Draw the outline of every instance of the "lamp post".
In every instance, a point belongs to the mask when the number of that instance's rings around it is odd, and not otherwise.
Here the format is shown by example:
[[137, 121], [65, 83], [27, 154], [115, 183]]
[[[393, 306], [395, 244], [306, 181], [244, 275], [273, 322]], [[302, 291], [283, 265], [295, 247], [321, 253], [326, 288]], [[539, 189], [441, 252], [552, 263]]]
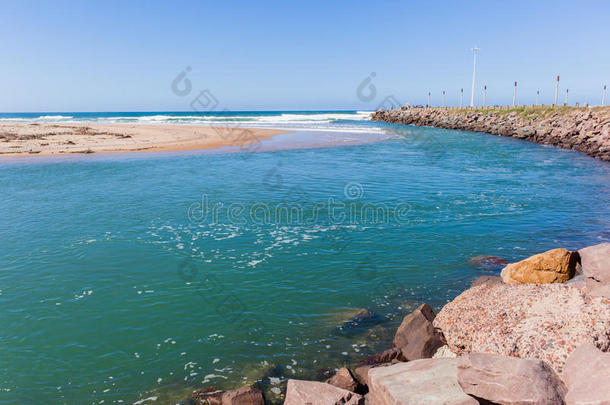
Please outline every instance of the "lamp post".
[[473, 64], [473, 71], [472, 82], [471, 97], [470, 106], [474, 108], [474, 94], [475, 88], [476, 68], [476, 63], [477, 53], [479, 50], [476, 45], [475, 46], [472, 50], [474, 55]]
[[461, 88], [460, 93], [460, 109], [462, 108], [463, 104], [463, 88]]
[[538, 106], [539, 104], [539, 95], [540, 91], [538, 90], [537, 89], [536, 96], [536, 104], [534, 105]]
[[516, 97], [517, 85], [517, 81], [514, 82], [513, 100], [513, 107], [517, 106], [516, 105]]
[[428, 92], [428, 96], [427, 107], [430, 107], [430, 100], [431, 94], [432, 93]]
[[565, 98], [564, 106], [567, 106], [568, 104], [568, 97], [569, 89], [566, 89]]
[[605, 105], [606, 89], [606, 85], [603, 86], [602, 98], [601, 105], [603, 106]]
[[558, 95], [559, 83], [560, 77], [561, 76], [557, 75], [556, 82], [556, 87], [555, 91], [554, 104], [552, 105], [556, 106], [557, 104], [558, 99]]
[[442, 106], [445, 107], [445, 92], [443, 89], [442, 94]]
[[483, 89], [484, 89], [483, 105], [485, 108], [486, 104], [486, 91], [487, 87], [485, 84]]

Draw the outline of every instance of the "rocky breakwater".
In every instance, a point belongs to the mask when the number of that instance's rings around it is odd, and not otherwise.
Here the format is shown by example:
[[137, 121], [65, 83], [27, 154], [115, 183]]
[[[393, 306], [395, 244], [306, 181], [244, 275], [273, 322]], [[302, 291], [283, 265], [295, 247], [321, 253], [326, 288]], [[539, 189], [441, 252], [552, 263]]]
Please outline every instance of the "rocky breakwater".
[[[356, 364], [339, 365], [336, 375], [323, 381], [288, 380], [284, 404], [290, 405], [314, 405], [339, 404], [362, 405], [450, 405], [501, 404], [509, 405], [610, 404], [610, 269], [610, 242], [572, 251], [558, 248], [504, 266], [500, 276], [485, 276], [474, 281], [472, 286], [442, 308], [438, 315], [425, 303], [404, 318], [394, 336], [393, 347], [363, 359]], [[263, 405], [265, 400], [261, 391], [254, 387], [243, 387], [233, 391], [202, 390], [194, 393], [189, 404], [247, 405]], [[478, 256], [473, 262], [478, 263], [490, 256]], [[494, 265], [503, 261], [499, 258], [493, 258]]]
[[403, 108], [396, 110], [380, 110], [372, 114], [372, 120], [403, 124], [482, 132], [527, 140], [532, 142], [576, 150], [605, 161], [610, 161], [610, 107], [518, 107], [509, 109], [503, 108], [467, 108], [463, 109], [451, 108]]

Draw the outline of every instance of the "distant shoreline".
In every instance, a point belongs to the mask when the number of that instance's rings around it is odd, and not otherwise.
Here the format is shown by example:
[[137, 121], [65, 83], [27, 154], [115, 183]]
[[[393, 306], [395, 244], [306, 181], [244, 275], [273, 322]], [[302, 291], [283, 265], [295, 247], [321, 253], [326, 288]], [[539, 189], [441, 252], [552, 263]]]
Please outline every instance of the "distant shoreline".
[[286, 130], [255, 128], [172, 125], [112, 124], [82, 123], [53, 123], [26, 122], [22, 123], [0, 123], [0, 157], [64, 156], [75, 154], [143, 152], [183, 151], [216, 148], [227, 146], [246, 146], [277, 135], [291, 132]]
[[605, 161], [610, 161], [610, 107], [579, 107], [525, 106], [521, 107], [461, 108], [444, 107], [424, 108], [403, 108], [396, 110], [380, 110], [372, 114], [372, 120], [390, 123], [433, 127], [489, 133], [495, 135], [506, 136], [583, 152], [592, 157]]

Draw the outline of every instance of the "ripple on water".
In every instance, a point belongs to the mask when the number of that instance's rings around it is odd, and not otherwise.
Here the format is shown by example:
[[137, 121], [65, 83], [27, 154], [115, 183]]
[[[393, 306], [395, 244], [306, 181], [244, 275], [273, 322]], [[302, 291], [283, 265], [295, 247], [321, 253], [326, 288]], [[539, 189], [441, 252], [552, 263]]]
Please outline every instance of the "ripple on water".
[[[403, 316], [424, 301], [438, 309], [480, 275], [498, 274], [496, 270], [482, 270], [469, 265], [469, 259], [479, 255], [499, 255], [510, 262], [560, 245], [570, 249], [610, 240], [610, 166], [571, 152], [480, 134], [422, 129], [436, 138], [436, 146], [427, 147], [428, 138], [413, 128], [400, 139], [349, 147], [250, 154], [187, 155], [73, 161], [49, 164], [14, 164], [3, 167], [0, 207], [6, 214], [0, 234], [4, 262], [0, 274], [0, 293], [3, 354], [0, 358], [0, 403], [33, 402], [44, 396], [52, 402], [90, 403], [160, 403], [177, 402], [204, 384], [227, 388], [256, 381], [278, 403], [287, 378], [322, 378], [342, 364], [350, 364], [391, 344], [393, 332]], [[316, 203], [362, 210], [366, 203], [408, 204], [408, 214], [403, 222], [349, 222], [322, 211], [313, 223], [191, 221], [187, 211], [206, 194], [213, 203], [274, 206], [287, 201], [303, 205], [309, 213]], [[345, 319], [335, 319], [332, 314], [367, 309], [377, 314], [373, 321], [344, 334]], [[346, 184], [360, 185], [358, 196], [345, 193]]]

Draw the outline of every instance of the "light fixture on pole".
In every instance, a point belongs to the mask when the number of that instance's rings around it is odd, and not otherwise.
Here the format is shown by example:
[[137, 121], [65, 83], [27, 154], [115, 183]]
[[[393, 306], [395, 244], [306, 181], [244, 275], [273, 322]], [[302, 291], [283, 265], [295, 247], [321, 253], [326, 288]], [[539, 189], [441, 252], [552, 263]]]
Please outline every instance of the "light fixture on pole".
[[477, 53], [480, 49], [475, 45], [475, 46], [472, 50], [474, 55], [473, 62], [473, 71], [472, 82], [471, 97], [470, 106], [473, 107], [474, 105], [474, 93], [475, 89], [476, 69], [476, 63]]
[[430, 100], [431, 94], [432, 93], [428, 92], [428, 96], [427, 107], [430, 107]]
[[487, 87], [488, 86], [484, 85], [484, 91], [483, 104], [484, 108], [486, 105], [486, 91]]
[[565, 98], [564, 106], [567, 106], [568, 104], [568, 97], [569, 89], [566, 89]]
[[606, 89], [606, 85], [604, 85], [603, 88], [602, 96], [602, 100], [601, 105], [603, 106], [605, 105]]
[[463, 88], [461, 88], [460, 93], [460, 108], [462, 108], [463, 104]]
[[536, 104], [534, 105], [538, 106], [539, 104], [539, 95], [540, 91], [538, 90], [537, 89], [536, 96]]
[[442, 106], [445, 107], [445, 92], [443, 89], [442, 94]]

